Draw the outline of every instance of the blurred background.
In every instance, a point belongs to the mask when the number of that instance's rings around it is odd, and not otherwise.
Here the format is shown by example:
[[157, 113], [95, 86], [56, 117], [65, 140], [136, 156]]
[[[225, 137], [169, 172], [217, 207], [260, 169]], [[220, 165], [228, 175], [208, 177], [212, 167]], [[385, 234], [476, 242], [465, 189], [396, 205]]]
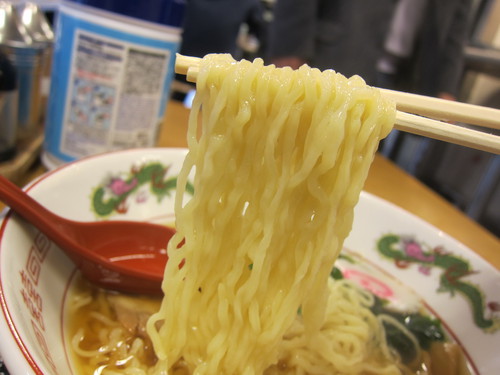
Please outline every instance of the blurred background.
[[[379, 0], [376, 9], [371, 1], [353, 0], [335, 1], [295, 0], [158, 0], [150, 3], [170, 16], [156, 19], [144, 13], [137, 0], [68, 1], [66, 15], [78, 18], [81, 5], [95, 9], [97, 17], [108, 17], [119, 23], [135, 22], [139, 25], [161, 33], [164, 25], [170, 32], [177, 30], [180, 36], [178, 44], [172, 47], [187, 55], [202, 56], [208, 53], [230, 53], [237, 59], [262, 57], [266, 62], [281, 65], [308, 64], [322, 68], [332, 68], [346, 75], [359, 74], [370, 84], [442, 97], [496, 108], [500, 108], [500, 0]], [[20, 57], [20, 46], [11, 44], [12, 35], [4, 35], [0, 41], [1, 134], [0, 173], [13, 175], [37, 160], [44, 152], [43, 139], [65, 131], [66, 123], [59, 124], [61, 130], [50, 126], [50, 134], [46, 133], [47, 109], [56, 98], [51, 96], [54, 80], [60, 80], [61, 71], [52, 69], [60, 57], [57, 50], [63, 47], [59, 34], [64, 26], [59, 19], [61, 2], [57, 0], [32, 0], [43, 19], [38, 27], [38, 32], [26, 30], [31, 39], [29, 51]], [[500, 237], [500, 156], [411, 135], [394, 132], [381, 146], [379, 151], [496, 235]], [[188, 107], [194, 87], [179, 76], [167, 71], [164, 80], [168, 95], [159, 95], [159, 107], [168, 99], [183, 101]], [[3, 7], [14, 6], [20, 13], [25, 1], [3, 2]], [[34, 86], [28, 89], [20, 78], [29, 73]], [[21, 119], [27, 113], [36, 113], [35, 119]], [[23, 95], [36, 101], [27, 103]], [[150, 92], [147, 103], [154, 103]], [[122, 147], [134, 147], [133, 143]]]

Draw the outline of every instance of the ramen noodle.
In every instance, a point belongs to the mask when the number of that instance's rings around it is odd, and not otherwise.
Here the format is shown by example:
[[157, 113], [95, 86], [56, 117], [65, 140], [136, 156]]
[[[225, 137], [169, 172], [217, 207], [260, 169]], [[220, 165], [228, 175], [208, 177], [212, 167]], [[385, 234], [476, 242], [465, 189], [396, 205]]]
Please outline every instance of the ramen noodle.
[[[168, 246], [169, 261], [166, 266], [162, 288], [165, 294], [158, 308], [147, 321], [145, 332], [132, 334], [133, 339], [122, 339], [120, 328], [101, 321], [103, 342], [111, 341], [109, 353], [121, 345], [124, 360], [121, 366], [108, 367], [104, 358], [97, 360], [97, 352], [87, 351], [84, 330], [74, 336], [73, 345], [85, 355], [90, 353], [102, 373], [190, 374], [399, 374], [398, 360], [387, 345], [383, 323], [370, 309], [374, 297], [346, 281], [332, 281], [330, 272], [353, 223], [353, 213], [379, 141], [390, 132], [395, 118], [395, 105], [357, 76], [347, 78], [331, 70], [321, 71], [304, 66], [297, 70], [264, 65], [262, 60], [236, 62], [228, 55], [208, 55], [201, 61], [195, 97], [188, 127], [188, 153], [179, 176], [175, 205], [177, 231]], [[194, 170], [194, 194], [188, 202], [183, 201], [187, 179]], [[154, 355], [152, 360], [144, 351], [152, 346]], [[85, 303], [91, 303], [95, 298], [91, 296]]]
[[[329, 296], [328, 277], [353, 221], [353, 209], [358, 199], [379, 141], [391, 130], [395, 116], [395, 105], [383, 97], [377, 89], [367, 86], [360, 77], [347, 78], [333, 71], [321, 71], [304, 66], [298, 70], [265, 66], [261, 60], [236, 62], [228, 55], [209, 55], [202, 60], [188, 130], [188, 153], [179, 176], [175, 207], [177, 232], [168, 247], [169, 261], [166, 267], [163, 285], [165, 295], [160, 309], [148, 322], [147, 331], [154, 345], [159, 369], [169, 369], [182, 358], [191, 372], [197, 374], [261, 374], [279, 358], [283, 349], [285, 335], [296, 320], [298, 309], [304, 334], [300, 341], [320, 358], [324, 357], [342, 373], [351, 368], [375, 368], [371, 351], [382, 346], [376, 324], [360, 313], [360, 318], [341, 318], [349, 333], [324, 336], [324, 325]], [[183, 189], [193, 168], [195, 192], [191, 200], [183, 204]], [[307, 354], [297, 365], [314, 368], [320, 365], [307, 360]], [[363, 305], [355, 299], [353, 306]]]

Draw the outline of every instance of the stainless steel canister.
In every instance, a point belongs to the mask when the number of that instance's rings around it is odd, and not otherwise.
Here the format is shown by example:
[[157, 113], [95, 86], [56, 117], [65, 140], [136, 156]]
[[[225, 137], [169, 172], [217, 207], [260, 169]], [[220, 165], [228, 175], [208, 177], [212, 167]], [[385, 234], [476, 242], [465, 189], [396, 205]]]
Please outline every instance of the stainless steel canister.
[[48, 95], [50, 90], [51, 63], [54, 39], [54, 32], [45, 15], [38, 5], [32, 2], [25, 2], [17, 7], [21, 22], [25, 27], [32, 38], [34, 43], [38, 44], [42, 49], [41, 63], [42, 67], [42, 74], [40, 90], [40, 101], [39, 120], [42, 121], [45, 116]]
[[17, 81], [19, 94], [18, 113], [18, 138], [26, 138], [33, 134], [40, 121], [40, 96], [43, 67], [42, 59], [45, 46], [35, 42], [21, 21], [17, 10], [10, 2], [0, 1], [0, 49], [9, 59], [17, 70]]

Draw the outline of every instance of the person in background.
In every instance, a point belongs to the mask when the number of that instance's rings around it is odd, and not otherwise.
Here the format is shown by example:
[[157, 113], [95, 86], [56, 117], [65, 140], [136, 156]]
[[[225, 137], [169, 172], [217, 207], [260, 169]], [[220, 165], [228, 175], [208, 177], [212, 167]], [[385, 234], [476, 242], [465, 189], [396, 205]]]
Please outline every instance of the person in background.
[[[378, 77], [377, 84], [382, 87], [437, 97], [449, 100], [457, 100], [464, 67], [464, 50], [469, 34], [470, 11], [472, 6], [472, 0], [398, 0], [385, 41], [382, 54], [377, 63]], [[382, 143], [381, 152], [386, 156], [393, 159], [408, 159], [402, 166], [408, 171], [432, 186], [432, 170], [441, 158], [444, 150], [443, 143], [423, 137], [393, 131]], [[411, 158], [405, 157], [405, 149], [410, 147], [414, 149]]]
[[375, 5], [372, 0], [277, 0], [274, 10], [274, 19], [270, 27], [268, 61], [279, 66], [289, 66], [296, 68], [305, 63], [322, 70], [331, 68], [347, 76], [358, 74], [369, 84], [389, 87], [423, 94], [448, 98], [456, 98], [463, 67], [463, 53], [469, 30], [468, 23], [472, 0], [378, 0]]
[[394, 0], [379, 0], [375, 3], [371, 0], [277, 0], [274, 9], [274, 19], [270, 26], [267, 60], [278, 66], [290, 66], [295, 69], [305, 63], [320, 70], [333, 69], [347, 76], [357, 74], [363, 77], [368, 84], [375, 84], [377, 75], [376, 62], [381, 54], [385, 36], [389, 26], [387, 20], [391, 17], [394, 7]]
[[395, 8], [384, 44], [382, 54], [377, 63], [380, 85], [385, 87], [453, 100], [457, 98], [463, 71], [464, 61], [464, 48], [467, 41], [469, 32], [470, 12], [472, 5], [472, 0], [399, 0]]

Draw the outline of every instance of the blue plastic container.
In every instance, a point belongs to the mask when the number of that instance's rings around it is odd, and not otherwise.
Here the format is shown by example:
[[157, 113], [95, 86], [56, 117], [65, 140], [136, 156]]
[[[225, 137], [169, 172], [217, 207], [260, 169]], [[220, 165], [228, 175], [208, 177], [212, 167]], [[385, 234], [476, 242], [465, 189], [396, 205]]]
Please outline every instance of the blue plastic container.
[[175, 54], [179, 49], [184, 2], [179, 0], [148, 0], [134, 1], [112, 0], [76, 0], [69, 2], [63, 2], [58, 9], [52, 66], [51, 85], [46, 118], [44, 151], [42, 157], [44, 164], [51, 169], [63, 163], [93, 154], [120, 149], [152, 146], [156, 144], [158, 129], [163, 119], [174, 71]]

